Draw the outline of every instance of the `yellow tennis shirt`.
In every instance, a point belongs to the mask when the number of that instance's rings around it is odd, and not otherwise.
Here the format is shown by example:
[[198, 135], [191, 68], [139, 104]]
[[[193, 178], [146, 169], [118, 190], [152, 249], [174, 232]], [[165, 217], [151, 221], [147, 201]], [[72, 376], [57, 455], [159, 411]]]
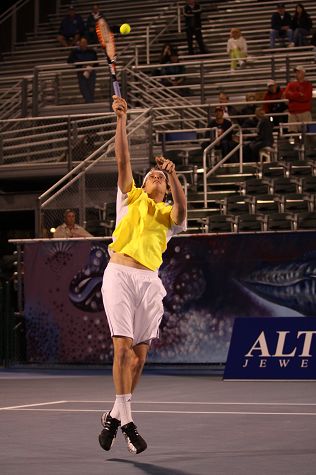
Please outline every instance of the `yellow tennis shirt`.
[[116, 227], [113, 234], [113, 242], [109, 245], [109, 249], [118, 253], [126, 254], [153, 271], [158, 269], [162, 262], [162, 254], [166, 249], [167, 243], [172, 236], [184, 230], [186, 225], [176, 225], [171, 218], [171, 214], [172, 206], [162, 202], [158, 203], [148, 197], [147, 193], [141, 188], [136, 188], [134, 182], [130, 192], [123, 194], [118, 187], [116, 210]]

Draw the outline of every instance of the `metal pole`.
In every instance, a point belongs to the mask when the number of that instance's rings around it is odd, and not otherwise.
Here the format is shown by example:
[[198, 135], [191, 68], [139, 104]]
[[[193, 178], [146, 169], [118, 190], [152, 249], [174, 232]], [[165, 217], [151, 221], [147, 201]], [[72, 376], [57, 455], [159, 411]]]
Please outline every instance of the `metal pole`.
[[239, 130], [240, 135], [239, 136], [239, 142], [240, 146], [239, 150], [240, 168], [240, 173], [243, 173], [243, 133], [241, 127]]
[[27, 102], [28, 86], [28, 82], [27, 78], [23, 78], [21, 82], [21, 117], [26, 117], [27, 115], [27, 106], [28, 106]]
[[34, 32], [37, 37], [38, 30], [39, 20], [39, 0], [35, 0], [34, 3]]
[[39, 72], [36, 66], [35, 65], [33, 77], [32, 97], [32, 115], [34, 116], [38, 116], [39, 106], [38, 100], [39, 90]]
[[37, 201], [36, 208], [35, 218], [35, 222], [36, 230], [35, 229], [36, 237], [38, 238], [42, 237], [42, 212], [41, 205], [42, 205], [40, 197], [39, 197]]
[[23, 302], [22, 295], [23, 291], [22, 286], [22, 253], [21, 244], [17, 244], [17, 277], [18, 281], [17, 296], [18, 311], [20, 315], [21, 315], [23, 311], [23, 307], [22, 302]]
[[275, 59], [274, 55], [272, 55], [271, 60], [271, 78], [274, 79], [275, 79]]
[[17, 27], [16, 14], [16, 5], [14, 5], [13, 8], [11, 24], [11, 50], [12, 52], [15, 48], [16, 38]]
[[68, 161], [67, 159], [68, 165], [68, 172], [71, 171], [72, 167], [72, 140], [71, 121], [70, 116], [68, 116], [67, 119], [67, 145], [68, 151], [67, 155]]
[[121, 85], [122, 95], [125, 99], [127, 96], [127, 73], [125, 69], [124, 68], [121, 72]]
[[86, 179], [85, 181], [86, 175], [87, 174], [83, 173], [80, 178], [79, 181], [79, 222], [80, 226], [86, 227], [86, 195]]
[[178, 33], [181, 33], [181, 7], [179, 3], [177, 3], [177, 17], [178, 29]]
[[60, 11], [60, 8], [61, 0], [56, 0], [56, 12], [55, 10], [56, 15], [59, 15]]
[[204, 69], [204, 65], [203, 61], [200, 65], [200, 69], [201, 85], [201, 102], [202, 104], [205, 103], [205, 86]]
[[3, 164], [4, 163], [3, 146], [3, 140], [2, 127], [2, 123], [1, 121], [0, 132], [0, 164]]
[[286, 59], [286, 82], [290, 82], [290, 58], [287, 54]]
[[162, 152], [163, 156], [165, 156], [166, 150], [166, 146], [165, 142], [166, 142], [165, 136], [165, 132], [162, 132]]
[[149, 157], [151, 161], [151, 159], [153, 155], [153, 117], [152, 110], [151, 108], [149, 112], [150, 116], [150, 120], [148, 125], [149, 143]]
[[6, 368], [9, 367], [11, 355], [11, 336], [12, 338], [11, 332], [12, 328], [10, 314], [10, 288], [9, 283], [7, 280], [4, 284], [4, 309], [5, 329], [5, 333], [4, 356], [4, 365]]
[[3, 284], [0, 279], [0, 315], [4, 316], [0, 319], [0, 365], [4, 363], [5, 355], [5, 340], [6, 330], [5, 332], [4, 305], [5, 293]]
[[139, 46], [135, 45], [135, 65], [137, 68], [139, 64], [139, 60], [138, 47]]
[[299, 154], [299, 159], [301, 160], [305, 160], [306, 147], [307, 143], [307, 138], [306, 134], [307, 130], [307, 125], [306, 123], [302, 123], [302, 148]]
[[54, 101], [55, 105], [59, 105], [59, 75], [56, 73], [54, 77]]
[[146, 60], [147, 64], [150, 64], [150, 47], [149, 43], [150, 37], [149, 31], [150, 27], [148, 25], [146, 28]]

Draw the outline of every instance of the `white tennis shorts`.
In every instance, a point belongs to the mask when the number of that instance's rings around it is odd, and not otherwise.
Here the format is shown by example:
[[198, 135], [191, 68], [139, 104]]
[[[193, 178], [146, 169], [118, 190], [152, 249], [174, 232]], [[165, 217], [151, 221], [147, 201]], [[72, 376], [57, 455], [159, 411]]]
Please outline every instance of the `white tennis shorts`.
[[138, 269], [115, 263], [110, 262], [106, 267], [103, 278], [102, 291], [103, 302], [111, 334], [111, 336], [125, 336], [133, 339], [133, 346], [143, 342], [159, 337], [159, 327], [163, 314], [163, 305], [162, 301], [166, 293], [165, 289], [159, 277], [157, 272]]

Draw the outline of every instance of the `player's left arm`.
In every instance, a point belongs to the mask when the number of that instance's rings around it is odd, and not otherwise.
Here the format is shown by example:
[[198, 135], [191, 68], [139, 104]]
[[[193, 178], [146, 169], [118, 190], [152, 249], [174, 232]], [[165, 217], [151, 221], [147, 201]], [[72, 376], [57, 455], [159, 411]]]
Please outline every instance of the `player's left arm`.
[[156, 162], [159, 168], [167, 173], [169, 178], [169, 184], [172, 196], [173, 201], [173, 205], [171, 213], [171, 218], [174, 223], [180, 226], [184, 221], [186, 217], [187, 207], [187, 203], [184, 191], [178, 178], [176, 172], [175, 168], [175, 164], [171, 161], [162, 157], [156, 157]]

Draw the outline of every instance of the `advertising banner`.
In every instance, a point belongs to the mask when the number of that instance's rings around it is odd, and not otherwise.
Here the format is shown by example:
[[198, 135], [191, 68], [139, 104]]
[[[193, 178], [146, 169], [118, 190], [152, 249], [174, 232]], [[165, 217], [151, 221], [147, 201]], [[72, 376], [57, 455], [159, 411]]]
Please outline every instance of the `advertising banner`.
[[[152, 342], [148, 361], [152, 363], [191, 364], [225, 363], [231, 338], [234, 320], [239, 317], [257, 318], [262, 317], [297, 317], [302, 319], [316, 315], [316, 232], [311, 232], [209, 235], [180, 236], [172, 238], [164, 255], [159, 275], [167, 292], [164, 302], [164, 314], [160, 327], [160, 338]], [[107, 248], [110, 240], [49, 240], [24, 244], [24, 277], [26, 344], [28, 361], [50, 363], [85, 363], [102, 364], [112, 362], [112, 345], [102, 301], [101, 288], [103, 273], [109, 259]]]
[[316, 317], [299, 318], [295, 317], [288, 318], [237, 318], [235, 322], [227, 360], [225, 368], [224, 379], [238, 379], [299, 380], [316, 379]]

